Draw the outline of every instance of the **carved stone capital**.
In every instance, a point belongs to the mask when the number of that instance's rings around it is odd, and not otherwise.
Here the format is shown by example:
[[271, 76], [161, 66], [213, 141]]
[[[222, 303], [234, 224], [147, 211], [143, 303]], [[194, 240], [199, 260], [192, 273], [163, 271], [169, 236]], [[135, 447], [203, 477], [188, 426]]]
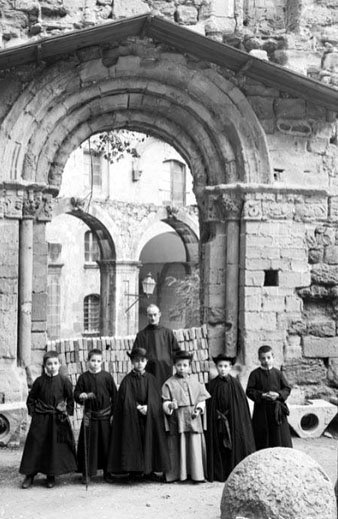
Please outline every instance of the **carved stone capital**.
[[22, 216], [24, 218], [32, 218], [37, 220], [46, 222], [52, 220], [52, 195], [48, 193], [43, 193], [40, 191], [36, 192], [32, 190], [29, 190], [25, 192], [23, 199]]
[[205, 210], [205, 221], [213, 221], [224, 222], [230, 220], [239, 220], [241, 217], [243, 205], [243, 199], [241, 195], [236, 193], [207, 193], [206, 203], [204, 204]]
[[32, 190], [28, 190], [30, 191], [24, 193], [22, 207], [22, 217], [25, 218], [30, 218], [34, 219], [35, 218], [40, 207], [40, 201], [36, 196]]
[[11, 184], [5, 184], [2, 189], [0, 186], [0, 218], [17, 219], [35, 219], [41, 221], [50, 221], [52, 218], [52, 201], [53, 195], [50, 193], [45, 193], [41, 191], [41, 186], [38, 191], [36, 186], [32, 186], [28, 187]]
[[2, 199], [3, 215], [5, 218], [16, 219], [21, 219], [22, 215], [24, 190], [20, 189], [4, 189], [3, 192]]

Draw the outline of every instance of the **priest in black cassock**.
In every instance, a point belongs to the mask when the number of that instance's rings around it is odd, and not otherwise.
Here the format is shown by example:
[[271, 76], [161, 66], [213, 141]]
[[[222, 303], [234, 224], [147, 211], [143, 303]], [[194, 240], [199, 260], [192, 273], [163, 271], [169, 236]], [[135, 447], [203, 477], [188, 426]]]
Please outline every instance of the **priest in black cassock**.
[[132, 351], [136, 348], [144, 348], [147, 352], [148, 361], [146, 371], [154, 375], [161, 388], [163, 384], [173, 373], [173, 360], [175, 353], [180, 350], [178, 343], [172, 330], [160, 325], [161, 311], [156, 305], [152, 304], [147, 307], [147, 316], [149, 324], [137, 334]]

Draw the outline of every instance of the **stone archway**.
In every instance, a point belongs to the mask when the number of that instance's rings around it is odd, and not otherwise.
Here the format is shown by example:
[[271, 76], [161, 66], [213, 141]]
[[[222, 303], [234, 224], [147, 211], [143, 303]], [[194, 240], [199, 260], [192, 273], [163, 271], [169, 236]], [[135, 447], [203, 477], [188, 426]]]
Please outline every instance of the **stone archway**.
[[[225, 330], [237, 327], [236, 303], [231, 319], [223, 313], [227, 303], [226, 293], [230, 293], [232, 298], [237, 298], [238, 273], [229, 259], [229, 238], [238, 254], [239, 242], [239, 227], [230, 224], [222, 218], [218, 221], [210, 223], [205, 194], [205, 187], [238, 182], [270, 183], [271, 177], [269, 157], [264, 131], [245, 97], [232, 80], [227, 79], [210, 64], [199, 62], [180, 53], [167, 49], [148, 40], [137, 37], [113, 48], [93, 47], [77, 54], [64, 57], [54, 64], [43, 67], [25, 88], [5, 118], [0, 133], [0, 161], [8, 179], [32, 184], [55, 195], [59, 189], [65, 164], [71, 152], [92, 134], [108, 129], [125, 128], [147, 132], [166, 141], [176, 149], [188, 163], [194, 179], [194, 190], [200, 212], [202, 276], [204, 287], [204, 317], [211, 330], [210, 341], [213, 349], [223, 348]], [[233, 351], [236, 347], [237, 335], [231, 333], [230, 343]], [[233, 275], [228, 275], [230, 262]]]
[[[149, 272], [156, 278], [156, 289], [150, 301], [139, 306], [139, 317], [142, 328], [147, 324], [145, 308], [150, 303], [156, 304], [161, 308], [162, 320], [166, 325], [180, 328], [184, 327], [184, 318], [175, 323], [170, 322], [170, 315], [175, 305], [175, 299], [174, 288], [167, 284], [167, 277], [173, 277], [179, 280], [190, 274], [194, 268], [198, 266], [199, 260], [199, 239], [198, 216], [192, 206], [177, 208], [167, 206], [150, 215], [141, 222], [138, 227], [139, 240], [136, 235], [133, 244], [133, 257], [141, 263], [140, 275], [145, 276]], [[174, 232], [184, 257], [173, 259], [173, 253], [178, 250], [174, 245], [167, 247], [165, 243], [159, 249], [162, 259], [160, 260], [143, 264], [142, 253], [149, 244], [158, 238], [160, 232]], [[197, 327], [200, 323], [197, 318], [193, 325]], [[159, 229], [158, 225], [161, 221], [165, 225]], [[167, 252], [164, 257], [163, 252], [166, 248]], [[154, 252], [156, 256], [157, 251], [155, 246]], [[197, 309], [194, 314], [198, 313]]]
[[54, 206], [53, 217], [63, 214], [68, 214], [83, 221], [94, 234], [97, 238], [100, 251], [101, 258], [98, 262], [100, 271], [100, 332], [101, 336], [111, 336], [115, 335], [117, 328], [116, 293], [116, 249], [115, 242], [111, 234], [114, 224], [104, 211], [101, 210], [94, 205], [91, 205], [88, 211], [84, 211], [81, 204], [75, 199], [58, 199]]

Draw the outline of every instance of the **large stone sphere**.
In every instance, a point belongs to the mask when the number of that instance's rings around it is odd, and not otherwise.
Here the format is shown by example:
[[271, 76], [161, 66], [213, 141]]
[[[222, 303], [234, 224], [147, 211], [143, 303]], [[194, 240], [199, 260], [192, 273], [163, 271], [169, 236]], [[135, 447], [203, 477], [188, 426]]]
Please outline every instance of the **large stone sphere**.
[[295, 449], [278, 447], [261, 450], [250, 455], [237, 465], [225, 483], [221, 501], [221, 519], [336, 519], [336, 503], [333, 484], [317, 462], [307, 455]]

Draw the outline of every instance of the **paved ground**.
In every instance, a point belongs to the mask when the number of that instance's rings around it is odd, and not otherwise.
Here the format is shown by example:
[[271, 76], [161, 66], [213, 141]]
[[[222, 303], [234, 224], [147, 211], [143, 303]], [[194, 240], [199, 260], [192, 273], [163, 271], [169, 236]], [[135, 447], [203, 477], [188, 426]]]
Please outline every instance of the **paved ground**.
[[[80, 484], [78, 475], [74, 475], [59, 477], [56, 488], [48, 489], [44, 486], [44, 476], [38, 477], [32, 489], [24, 490], [20, 488], [22, 476], [17, 473], [22, 451], [18, 450], [0, 449], [0, 519], [60, 519], [136, 519], [216, 519], [220, 517], [219, 507], [223, 487], [223, 483], [206, 483], [202, 484], [182, 483], [167, 484], [163, 483], [145, 482], [129, 484], [107, 484], [98, 476], [87, 490]], [[334, 483], [337, 477], [337, 439], [323, 437], [307, 441], [294, 437], [294, 447], [313, 457], [321, 465]]]

